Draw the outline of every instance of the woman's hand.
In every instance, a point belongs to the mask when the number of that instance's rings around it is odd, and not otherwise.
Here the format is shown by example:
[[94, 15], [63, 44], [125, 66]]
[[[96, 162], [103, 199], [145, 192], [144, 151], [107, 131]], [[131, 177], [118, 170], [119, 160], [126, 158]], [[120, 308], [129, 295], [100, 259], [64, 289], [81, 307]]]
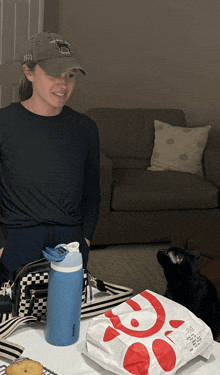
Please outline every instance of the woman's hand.
[[88, 246], [90, 247], [90, 241], [89, 240], [85, 238], [86, 241]]
[[0, 258], [1, 258], [4, 248], [4, 246], [1, 250], [0, 248]]

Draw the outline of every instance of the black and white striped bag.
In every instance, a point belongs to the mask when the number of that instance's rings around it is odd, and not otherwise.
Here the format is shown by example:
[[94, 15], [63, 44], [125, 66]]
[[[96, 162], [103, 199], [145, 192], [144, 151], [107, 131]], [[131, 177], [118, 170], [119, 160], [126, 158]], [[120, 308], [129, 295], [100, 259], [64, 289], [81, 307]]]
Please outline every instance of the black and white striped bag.
[[13, 343], [5, 339], [9, 336], [21, 325], [28, 322], [32, 322], [37, 320], [37, 318], [32, 316], [28, 316], [30, 317], [22, 317], [24, 318], [19, 317], [9, 318], [11, 319], [5, 321], [0, 324], [0, 356], [8, 359], [13, 361], [14, 360], [20, 357], [23, 352], [25, 348], [22, 346], [18, 344]]
[[[19, 322], [25, 322], [25, 318], [35, 321], [37, 320], [45, 323], [46, 321], [47, 298], [49, 277], [50, 261], [44, 258], [28, 264], [18, 270], [14, 279], [3, 285], [0, 294], [5, 295], [10, 295], [12, 302], [12, 310], [0, 314], [0, 356], [2, 353], [2, 346], [1, 337], [3, 341], [6, 337], [1, 335], [1, 326], [5, 324], [9, 324], [14, 322], [13, 327]], [[81, 318], [86, 318], [101, 314], [109, 310], [115, 306], [131, 298], [133, 294], [133, 290], [129, 288], [105, 282], [91, 276], [87, 270], [84, 270], [84, 279], [82, 295]]]

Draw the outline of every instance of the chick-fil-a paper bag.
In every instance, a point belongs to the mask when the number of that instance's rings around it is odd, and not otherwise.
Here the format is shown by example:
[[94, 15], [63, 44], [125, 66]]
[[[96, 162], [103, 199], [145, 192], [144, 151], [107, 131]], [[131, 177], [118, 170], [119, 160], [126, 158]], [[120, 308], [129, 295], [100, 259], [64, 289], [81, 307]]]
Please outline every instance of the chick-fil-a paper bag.
[[211, 355], [214, 340], [210, 328], [200, 319], [183, 306], [151, 291], [146, 290], [107, 312], [92, 319], [88, 328], [86, 338], [86, 345], [83, 353], [107, 370], [111, 371], [116, 374], [151, 375], [175, 374], [179, 368], [197, 356], [200, 355], [207, 359]]

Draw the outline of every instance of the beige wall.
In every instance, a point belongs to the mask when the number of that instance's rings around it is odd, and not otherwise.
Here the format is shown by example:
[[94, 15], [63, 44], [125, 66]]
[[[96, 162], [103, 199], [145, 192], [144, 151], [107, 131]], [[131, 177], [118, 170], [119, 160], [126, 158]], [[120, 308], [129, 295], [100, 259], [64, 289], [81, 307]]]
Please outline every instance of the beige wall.
[[183, 109], [187, 116], [187, 120], [193, 124], [202, 124], [209, 123], [217, 127], [220, 122], [220, 110], [219, 106], [220, 92], [220, 0], [100, 0], [59, 0], [59, 31], [74, 41], [78, 49], [81, 62], [89, 74], [88, 77], [80, 77], [76, 91], [68, 104], [77, 110], [84, 111], [92, 107], [141, 107], [152, 108], [159, 107], [166, 108], [170, 107]]

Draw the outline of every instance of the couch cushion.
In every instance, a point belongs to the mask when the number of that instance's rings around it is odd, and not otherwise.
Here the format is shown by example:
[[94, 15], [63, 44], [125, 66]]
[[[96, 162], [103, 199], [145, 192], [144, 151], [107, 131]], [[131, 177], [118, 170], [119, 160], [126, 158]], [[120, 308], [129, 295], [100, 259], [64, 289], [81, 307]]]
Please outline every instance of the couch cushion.
[[184, 111], [173, 109], [151, 109], [135, 108], [131, 109], [119, 108], [93, 108], [86, 112], [87, 115], [95, 121], [99, 129], [101, 148], [102, 152], [113, 160], [113, 167], [118, 168], [146, 168], [150, 165], [150, 161], [154, 144], [154, 121], [155, 119], [166, 122], [172, 125], [181, 126], [186, 126]]
[[118, 168], [142, 169], [146, 169], [150, 164], [149, 160], [145, 158], [137, 158], [119, 157], [111, 157], [111, 159], [113, 167], [117, 169]]
[[202, 159], [203, 153], [211, 126], [197, 127], [192, 128], [186, 127], [186, 128], [175, 126], [156, 120], [155, 121], [155, 136], [154, 147], [151, 162], [151, 166], [147, 169], [154, 171], [160, 171], [167, 170], [192, 173], [196, 174], [201, 177], [203, 177], [203, 172]]
[[112, 195], [111, 209], [119, 211], [146, 211], [182, 209], [208, 209], [218, 207], [218, 189], [213, 185], [207, 181], [193, 174], [174, 171], [152, 171], [137, 169], [114, 169], [114, 179]]

